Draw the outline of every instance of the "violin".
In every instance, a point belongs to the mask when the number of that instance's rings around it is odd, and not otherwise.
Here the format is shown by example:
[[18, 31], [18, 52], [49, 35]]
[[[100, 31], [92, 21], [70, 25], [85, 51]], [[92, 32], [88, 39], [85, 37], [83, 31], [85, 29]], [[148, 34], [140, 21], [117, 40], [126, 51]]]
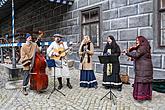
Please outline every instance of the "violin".
[[128, 48], [128, 52], [132, 52], [133, 50], [137, 50], [139, 46], [139, 45], [135, 46], [132, 46]]
[[[126, 50], [129, 52], [131, 52], [138, 49], [139, 45], [134, 45], [130, 47]], [[132, 57], [128, 57], [127, 61], [128, 60], [129, 61], [133, 61], [134, 59]]]

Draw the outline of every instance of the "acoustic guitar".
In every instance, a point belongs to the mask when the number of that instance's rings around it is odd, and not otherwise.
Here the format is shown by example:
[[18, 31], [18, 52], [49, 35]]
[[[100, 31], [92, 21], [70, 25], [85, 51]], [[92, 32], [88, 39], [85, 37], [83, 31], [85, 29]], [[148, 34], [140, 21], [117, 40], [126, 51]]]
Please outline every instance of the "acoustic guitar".
[[60, 48], [52, 50], [54, 52], [59, 53], [59, 56], [51, 56], [50, 59], [58, 60], [62, 59], [60, 58], [66, 56], [66, 51], [72, 48], [70, 47], [66, 49], [62, 48]]
[[[54, 52], [59, 53], [59, 56], [51, 56], [50, 59], [59, 60], [62, 58], [60, 57], [65, 57], [66, 55], [66, 51], [71, 49], [72, 48], [77, 46], [78, 44], [79, 46], [79, 41], [78, 43], [71, 47], [71, 46], [66, 49], [62, 48], [60, 48], [52, 50]], [[71, 45], [73, 45], [72, 43]]]

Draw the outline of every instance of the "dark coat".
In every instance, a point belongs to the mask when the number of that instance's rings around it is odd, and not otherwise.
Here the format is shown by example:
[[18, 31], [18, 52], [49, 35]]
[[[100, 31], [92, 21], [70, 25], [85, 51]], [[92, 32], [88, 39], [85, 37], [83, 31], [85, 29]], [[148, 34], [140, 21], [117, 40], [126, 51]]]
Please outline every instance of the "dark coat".
[[139, 46], [137, 50], [135, 51], [137, 52], [129, 52], [125, 54], [128, 56], [134, 58], [135, 68], [135, 82], [140, 82], [145, 83], [152, 82], [153, 76], [153, 67], [151, 58], [151, 54], [149, 49], [145, 49], [147, 48], [144, 46]]
[[111, 46], [113, 45], [110, 45], [107, 43], [104, 49], [104, 50], [103, 54], [107, 56], [108, 55], [107, 51], [108, 53], [108, 49], [111, 49], [111, 55], [116, 55], [118, 57], [117, 62], [112, 63], [112, 75], [109, 75], [108, 77], [107, 72], [107, 64], [104, 64], [103, 71], [104, 72], [103, 75], [103, 85], [106, 85], [104, 83], [108, 82], [112, 82], [118, 85], [117, 83], [121, 83], [121, 80], [119, 75], [120, 69], [119, 57], [121, 52], [120, 48], [115, 42], [115, 45]]

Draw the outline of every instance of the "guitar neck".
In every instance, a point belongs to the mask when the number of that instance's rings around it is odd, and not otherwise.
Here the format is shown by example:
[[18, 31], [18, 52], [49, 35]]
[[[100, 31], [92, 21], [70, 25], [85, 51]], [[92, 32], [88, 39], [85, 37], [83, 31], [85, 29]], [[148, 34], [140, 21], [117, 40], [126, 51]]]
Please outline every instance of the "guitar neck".
[[70, 48], [66, 48], [68, 49], [64, 49], [63, 51], [60, 52], [62, 53], [68, 50]]

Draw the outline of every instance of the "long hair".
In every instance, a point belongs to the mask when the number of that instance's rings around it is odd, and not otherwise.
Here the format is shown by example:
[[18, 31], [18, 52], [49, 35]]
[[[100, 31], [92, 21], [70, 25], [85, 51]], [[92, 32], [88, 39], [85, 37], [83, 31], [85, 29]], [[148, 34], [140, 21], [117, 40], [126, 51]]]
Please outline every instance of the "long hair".
[[[82, 43], [81, 41], [80, 47], [82, 47], [85, 43], [85, 39], [83, 38]], [[87, 41], [89, 41], [87, 43], [91, 42], [90, 37], [87, 35], [83, 36], [86, 37], [87, 37]]]
[[144, 46], [146, 49], [150, 50], [151, 48], [149, 43], [147, 39], [143, 36], [138, 36], [135, 38], [139, 40], [139, 44], [140, 46]]
[[107, 36], [112, 40], [111, 46], [113, 47], [111, 48], [115, 48], [117, 45], [115, 38], [111, 35]]
[[112, 54], [113, 53], [117, 52], [116, 51], [119, 47], [117, 43], [116, 42], [115, 38], [111, 35], [110, 35], [106, 38], [110, 38], [112, 41], [110, 45], [108, 41], [104, 49], [103, 54], [105, 54], [109, 48], [110, 49], [111, 49]]

